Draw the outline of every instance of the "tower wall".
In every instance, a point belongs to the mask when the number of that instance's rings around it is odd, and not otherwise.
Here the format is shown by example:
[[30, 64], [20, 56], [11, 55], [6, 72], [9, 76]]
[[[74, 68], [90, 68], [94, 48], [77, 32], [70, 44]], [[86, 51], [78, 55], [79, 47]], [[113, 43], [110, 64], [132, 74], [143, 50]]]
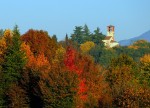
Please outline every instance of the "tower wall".
[[111, 26], [107, 26], [107, 36], [112, 36], [113, 38], [113, 42], [114, 40], [114, 33], [115, 27], [110, 25]]

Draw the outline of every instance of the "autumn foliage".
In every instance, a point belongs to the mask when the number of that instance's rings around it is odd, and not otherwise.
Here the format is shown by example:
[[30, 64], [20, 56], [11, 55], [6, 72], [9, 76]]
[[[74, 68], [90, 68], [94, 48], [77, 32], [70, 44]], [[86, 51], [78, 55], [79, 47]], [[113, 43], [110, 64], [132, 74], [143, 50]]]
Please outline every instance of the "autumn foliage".
[[[70, 47], [68, 47], [66, 53], [66, 57], [64, 62], [67, 68], [78, 75], [78, 79], [79, 81], [78, 86], [77, 90], [78, 89], [77, 95], [79, 96], [77, 101], [78, 105], [76, 106], [80, 107], [84, 107], [86, 105], [88, 107], [98, 107], [99, 105], [99, 100], [102, 104], [109, 104], [110, 100], [105, 98], [106, 94], [104, 93], [104, 89], [109, 88], [107, 84], [108, 83], [105, 83], [103, 78], [104, 78], [103, 74], [101, 73], [102, 69], [103, 68], [95, 64], [89, 56], [84, 56], [78, 52], [74, 49]], [[105, 103], [104, 100], [106, 100], [108, 101]]]
[[70, 47], [68, 47], [66, 53], [66, 58], [64, 62], [67, 68], [71, 71], [75, 72], [78, 76], [79, 83], [78, 86], [80, 86], [76, 89], [78, 89], [78, 94], [81, 100], [83, 100], [83, 101], [87, 99], [86, 90], [87, 92], [86, 83], [85, 85], [86, 80], [83, 78], [81, 76], [83, 72], [83, 68], [82, 67], [78, 67], [76, 63], [77, 62], [80, 64], [81, 63], [77, 61], [76, 62], [77, 56], [76, 57], [77, 53], [74, 49], [73, 49]]
[[[83, 35], [81, 29], [77, 27], [75, 32], [81, 32], [75, 34], [71, 39], [66, 36], [67, 38], [65, 41], [57, 42], [56, 36], [51, 37], [46, 31], [40, 30], [35, 30], [31, 29], [21, 36], [20, 35], [19, 30], [17, 26], [15, 26], [14, 30], [5, 30], [0, 40], [0, 107], [17, 108], [150, 108], [150, 83], [149, 79], [150, 75], [150, 54], [145, 52], [142, 56], [138, 56], [135, 61], [135, 59], [125, 53], [121, 53], [124, 49], [128, 51], [132, 55], [130, 51], [134, 50], [139, 51], [143, 49], [148, 52], [149, 43], [145, 41], [136, 41], [133, 45], [126, 48], [122, 47], [111, 49], [107, 49], [103, 48], [101, 41], [96, 40], [104, 37], [97, 37], [97, 35], [101, 36], [99, 29], [94, 33], [98, 33], [93, 35], [86, 31]], [[107, 65], [99, 64], [105, 61]], [[82, 38], [82, 34], [86, 39]], [[76, 36], [80, 34], [80, 36]]]

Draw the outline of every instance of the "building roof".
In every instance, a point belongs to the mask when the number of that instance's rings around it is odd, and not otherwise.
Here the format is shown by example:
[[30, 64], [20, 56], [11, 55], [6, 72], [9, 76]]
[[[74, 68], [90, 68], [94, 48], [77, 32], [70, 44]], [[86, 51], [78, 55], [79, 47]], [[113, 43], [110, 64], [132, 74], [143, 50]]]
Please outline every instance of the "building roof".
[[110, 40], [112, 37], [113, 36], [106, 36], [104, 40]]
[[106, 26], [109, 27], [115, 27], [112, 25], [108, 25], [110, 26]]
[[113, 43], [117, 41], [112, 40], [109, 42]]

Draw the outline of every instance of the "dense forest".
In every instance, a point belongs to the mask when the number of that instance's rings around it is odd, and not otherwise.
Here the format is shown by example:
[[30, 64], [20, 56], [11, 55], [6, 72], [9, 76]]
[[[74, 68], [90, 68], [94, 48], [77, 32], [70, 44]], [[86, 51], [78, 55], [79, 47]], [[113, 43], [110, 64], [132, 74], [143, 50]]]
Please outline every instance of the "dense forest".
[[113, 48], [105, 48], [102, 41], [106, 36], [101, 32], [98, 26], [92, 33], [89, 29], [87, 25], [83, 26], [75, 26], [73, 32], [70, 36], [66, 35], [62, 41], [58, 41], [56, 35], [51, 36], [45, 31], [41, 30], [37, 30], [31, 29], [22, 35], [21, 35], [17, 25], [13, 30], [8, 29], [4, 30], [0, 30], [0, 99], [0, 108], [149, 108], [150, 106], [150, 43], [145, 40], [139, 40], [135, 42], [129, 46], [120, 46]]

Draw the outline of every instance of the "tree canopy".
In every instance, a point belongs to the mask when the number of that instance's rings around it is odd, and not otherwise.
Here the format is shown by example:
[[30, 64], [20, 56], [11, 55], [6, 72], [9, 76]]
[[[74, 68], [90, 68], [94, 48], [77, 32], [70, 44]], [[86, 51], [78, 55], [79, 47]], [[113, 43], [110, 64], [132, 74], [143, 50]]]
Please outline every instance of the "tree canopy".
[[5, 108], [75, 108], [150, 108], [150, 79], [149, 81], [150, 73], [150, 43], [143, 40], [139, 40], [131, 45], [124, 47], [120, 46], [113, 48], [108, 48], [104, 47], [102, 40], [106, 37], [102, 33], [98, 27], [92, 32], [86, 24], [83, 26], [75, 26], [75, 28], [70, 36], [67, 33], [63, 41], [58, 41], [56, 35], [50, 36], [47, 31], [30, 29], [25, 33], [21, 36], [17, 25], [13, 30], [8, 29], [0, 31], [0, 101], [0, 107]]

